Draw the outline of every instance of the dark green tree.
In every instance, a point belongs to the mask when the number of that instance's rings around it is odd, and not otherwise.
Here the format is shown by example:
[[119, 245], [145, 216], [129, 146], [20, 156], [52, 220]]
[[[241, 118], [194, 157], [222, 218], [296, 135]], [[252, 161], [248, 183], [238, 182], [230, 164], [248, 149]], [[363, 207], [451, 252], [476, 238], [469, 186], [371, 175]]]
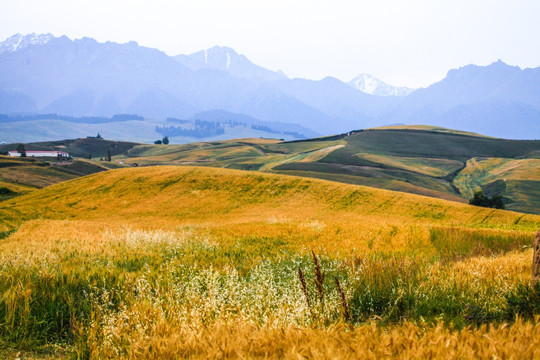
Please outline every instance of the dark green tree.
[[21, 157], [26, 157], [26, 153], [25, 149], [24, 144], [19, 144], [16, 149], [17, 152], [21, 154]]
[[164, 138], [163, 136], [162, 143], [166, 145], [169, 144], [169, 140], [168, 136], [165, 136]]
[[16, 194], [16, 192], [15, 192], [10, 189], [6, 187], [0, 187], [0, 195], [9, 195]]
[[162, 145], [160, 144], [162, 144], [162, 140], [157, 140], [153, 142], [155, 143], [154, 144]]
[[473, 198], [469, 200], [469, 204], [477, 206], [488, 207], [490, 208], [503, 209], [505, 208], [503, 201], [503, 197], [501, 195], [497, 195], [490, 198], [484, 195], [482, 191], [478, 191], [474, 193]]
[[110, 149], [107, 149], [106, 161], [110, 161], [109, 162], [111, 161], [111, 153]]
[[498, 195], [494, 196], [490, 199], [492, 207], [498, 209], [505, 209], [505, 206], [503, 202], [503, 198], [501, 195]]

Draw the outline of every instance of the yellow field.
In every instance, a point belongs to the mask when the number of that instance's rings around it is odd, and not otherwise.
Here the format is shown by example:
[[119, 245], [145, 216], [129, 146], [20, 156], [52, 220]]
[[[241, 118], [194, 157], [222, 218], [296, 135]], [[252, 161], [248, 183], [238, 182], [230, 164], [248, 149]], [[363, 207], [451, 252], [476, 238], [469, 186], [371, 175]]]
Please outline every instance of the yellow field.
[[539, 358], [539, 304], [528, 286], [532, 258], [531, 241], [540, 224], [540, 216], [477, 207], [415, 195], [318, 180], [213, 168], [167, 166], [112, 170], [58, 184], [0, 203], [0, 231], [15, 231], [0, 242], [0, 354], [47, 349], [54, 343], [62, 350], [47, 355], [71, 354], [80, 358], [374, 358]]

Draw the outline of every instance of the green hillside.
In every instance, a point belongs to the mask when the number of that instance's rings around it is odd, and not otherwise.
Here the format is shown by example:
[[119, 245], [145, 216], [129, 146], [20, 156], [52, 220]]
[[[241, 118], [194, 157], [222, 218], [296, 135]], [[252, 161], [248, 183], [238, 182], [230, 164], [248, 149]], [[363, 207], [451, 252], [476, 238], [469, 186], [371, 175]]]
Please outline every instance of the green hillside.
[[81, 159], [72, 161], [54, 162], [42, 159], [9, 157], [0, 155], [0, 188], [4, 188], [4, 194], [0, 193], [0, 201], [26, 194], [34, 190], [58, 183], [87, 175], [107, 170], [107, 168], [96, 163]]
[[[112, 155], [116, 155], [121, 154], [139, 144], [133, 142], [113, 141], [100, 138], [90, 137], [86, 138], [83, 138], [53, 141], [25, 143], [25, 151], [56, 150], [68, 152], [73, 157], [87, 157], [90, 155], [93, 157], [105, 157], [108, 149], [110, 150]], [[4, 144], [0, 145], [0, 153], [6, 153], [11, 150], [15, 150], [18, 144]]]

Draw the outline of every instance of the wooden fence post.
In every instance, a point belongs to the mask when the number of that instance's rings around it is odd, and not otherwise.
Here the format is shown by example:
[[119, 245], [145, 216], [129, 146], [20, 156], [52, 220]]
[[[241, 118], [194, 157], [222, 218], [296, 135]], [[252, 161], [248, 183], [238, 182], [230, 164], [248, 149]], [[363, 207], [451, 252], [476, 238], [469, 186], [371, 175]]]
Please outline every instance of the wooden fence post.
[[532, 274], [532, 278], [531, 282], [534, 286], [534, 283], [539, 282], [540, 282], [540, 228], [536, 234], [533, 245], [533, 249], [534, 253], [533, 255]]

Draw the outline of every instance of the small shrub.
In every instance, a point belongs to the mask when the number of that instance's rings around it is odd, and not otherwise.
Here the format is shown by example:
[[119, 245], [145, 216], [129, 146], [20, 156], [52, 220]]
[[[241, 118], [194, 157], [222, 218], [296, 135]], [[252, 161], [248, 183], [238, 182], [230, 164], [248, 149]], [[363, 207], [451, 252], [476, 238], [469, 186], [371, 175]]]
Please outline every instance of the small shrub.
[[494, 316], [487, 310], [483, 307], [473, 304], [469, 304], [465, 306], [465, 311], [464, 318], [468, 321], [478, 325], [480, 324], [487, 323], [494, 320]]
[[6, 187], [0, 187], [0, 195], [13, 195], [17, 193], [15, 192], [10, 189]]

